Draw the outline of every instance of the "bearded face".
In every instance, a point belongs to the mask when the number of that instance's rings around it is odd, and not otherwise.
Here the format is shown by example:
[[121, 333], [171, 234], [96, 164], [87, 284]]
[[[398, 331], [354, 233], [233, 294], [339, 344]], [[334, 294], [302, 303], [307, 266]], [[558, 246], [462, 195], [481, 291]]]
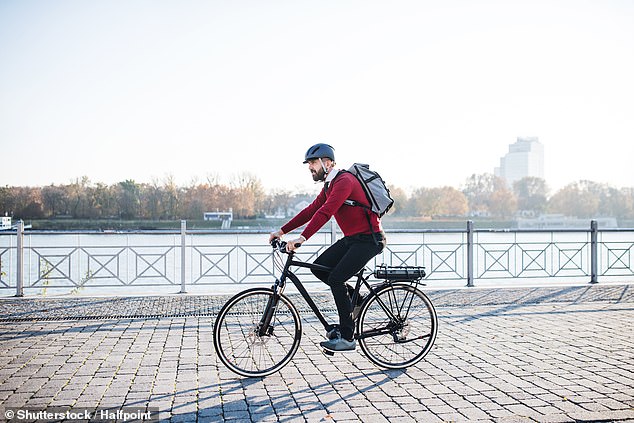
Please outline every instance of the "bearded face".
[[321, 159], [311, 159], [307, 161], [309, 170], [311, 173], [312, 177], [315, 182], [325, 181], [328, 172], [334, 164], [331, 160], [327, 158]]
[[318, 169], [310, 169], [312, 176], [312, 177], [315, 182], [324, 181], [326, 176], [323, 168], [319, 167]]

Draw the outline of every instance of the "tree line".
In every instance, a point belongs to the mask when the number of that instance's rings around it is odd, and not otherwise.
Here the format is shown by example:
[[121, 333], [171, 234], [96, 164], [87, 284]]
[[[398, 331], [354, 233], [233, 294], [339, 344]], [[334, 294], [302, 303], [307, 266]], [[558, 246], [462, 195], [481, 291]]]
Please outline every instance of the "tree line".
[[[231, 183], [225, 184], [213, 178], [179, 187], [171, 177], [149, 183], [138, 183], [133, 180], [127, 180], [114, 184], [93, 183], [86, 177], [77, 179], [68, 184], [39, 187], [0, 187], [0, 212], [20, 219], [43, 219], [63, 216], [80, 219], [172, 220], [177, 219], [201, 220], [204, 212], [233, 210], [234, 218], [241, 219], [261, 217], [272, 214], [287, 213], [301, 201], [311, 201], [314, 194], [283, 191], [266, 192], [256, 175], [244, 173], [234, 177]], [[551, 194], [545, 179], [529, 177], [519, 180], [510, 187], [501, 178], [485, 173], [470, 176], [461, 187], [420, 187], [407, 194], [403, 188], [391, 186], [390, 190], [395, 202], [391, 215], [406, 217], [446, 217], [481, 216], [506, 219], [518, 216], [536, 216], [543, 213], [559, 213], [580, 218], [613, 217], [620, 219], [634, 219], [634, 187], [618, 189], [608, 185], [585, 180], [571, 183]]]
[[551, 194], [550, 189], [543, 178], [527, 177], [515, 182], [510, 188], [504, 180], [492, 174], [486, 173], [470, 176], [459, 190], [452, 187], [428, 188], [419, 188], [408, 197], [399, 189], [395, 190], [405, 207], [400, 211], [403, 215], [436, 217], [441, 216], [482, 216], [506, 219], [517, 217], [529, 217], [549, 213], [581, 218], [612, 217], [619, 219], [634, 219], [634, 187], [618, 189], [606, 184], [583, 180], [571, 183]]

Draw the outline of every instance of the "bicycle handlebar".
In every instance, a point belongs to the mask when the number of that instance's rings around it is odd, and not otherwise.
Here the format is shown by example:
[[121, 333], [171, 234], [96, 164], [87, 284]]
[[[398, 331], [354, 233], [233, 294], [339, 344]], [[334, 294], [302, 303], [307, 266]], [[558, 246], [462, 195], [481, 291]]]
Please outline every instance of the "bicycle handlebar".
[[[291, 254], [287, 251], [286, 247], [288, 243], [286, 241], [282, 241], [278, 238], [274, 238], [271, 242], [271, 246], [272, 246], [274, 250], [277, 250], [284, 253], [288, 253]], [[298, 248], [302, 245], [300, 243], [296, 243], [294, 247]]]
[[282, 241], [278, 238], [273, 238], [270, 243], [273, 249], [281, 252], [285, 252], [286, 250], [286, 242]]

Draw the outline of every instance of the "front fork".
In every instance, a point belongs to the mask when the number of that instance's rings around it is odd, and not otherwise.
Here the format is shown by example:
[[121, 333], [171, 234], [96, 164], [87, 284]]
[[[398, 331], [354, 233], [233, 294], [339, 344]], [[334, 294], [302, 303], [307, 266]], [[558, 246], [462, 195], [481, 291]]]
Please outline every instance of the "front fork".
[[283, 290], [283, 283], [278, 279], [275, 284], [272, 288], [273, 293], [269, 298], [263, 314], [257, 327], [257, 332], [258, 336], [268, 336], [272, 335], [274, 327], [270, 324], [276, 312], [280, 297]]

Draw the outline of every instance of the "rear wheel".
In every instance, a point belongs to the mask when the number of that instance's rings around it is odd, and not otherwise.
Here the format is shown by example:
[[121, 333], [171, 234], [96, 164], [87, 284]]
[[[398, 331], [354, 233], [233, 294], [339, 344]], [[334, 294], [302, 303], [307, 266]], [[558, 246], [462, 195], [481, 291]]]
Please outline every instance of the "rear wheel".
[[408, 283], [395, 282], [379, 288], [376, 296], [370, 296], [362, 306], [357, 324], [357, 329], [359, 344], [365, 355], [374, 363], [382, 367], [393, 369], [405, 368], [418, 362], [429, 352], [435, 342], [438, 325], [437, 315], [432, 303], [424, 293]]
[[[275, 295], [271, 289], [255, 288], [241, 292], [229, 300], [221, 309], [214, 324], [214, 347], [221, 362], [235, 373], [248, 377], [259, 377], [269, 375], [281, 369], [290, 361], [298, 349], [301, 337], [301, 322], [297, 309], [285, 295]], [[271, 308], [276, 296], [278, 299], [276, 308]], [[269, 319], [265, 318], [268, 311]]]

